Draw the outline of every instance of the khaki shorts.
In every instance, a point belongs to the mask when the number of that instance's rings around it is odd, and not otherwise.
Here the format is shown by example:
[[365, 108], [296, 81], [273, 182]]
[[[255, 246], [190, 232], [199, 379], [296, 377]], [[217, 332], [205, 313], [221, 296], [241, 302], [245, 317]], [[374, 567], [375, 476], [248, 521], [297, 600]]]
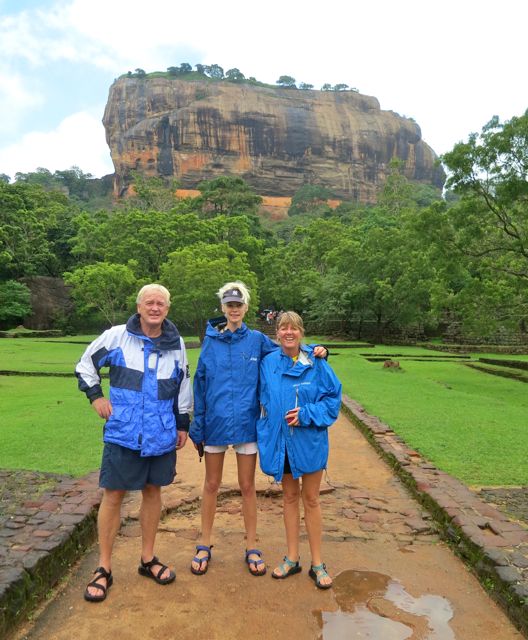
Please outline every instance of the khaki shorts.
[[211, 445], [205, 445], [204, 450], [208, 453], [223, 453], [227, 451], [230, 446], [232, 446], [237, 454], [248, 455], [252, 455], [257, 453], [257, 442], [250, 442], [248, 443], [244, 443], [232, 445], [219, 445], [221, 446]]

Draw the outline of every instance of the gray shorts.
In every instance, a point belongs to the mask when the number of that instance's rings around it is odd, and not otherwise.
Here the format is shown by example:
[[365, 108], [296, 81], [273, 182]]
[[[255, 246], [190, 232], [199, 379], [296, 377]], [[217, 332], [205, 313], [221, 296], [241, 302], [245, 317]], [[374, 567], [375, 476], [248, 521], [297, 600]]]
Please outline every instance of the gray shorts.
[[112, 490], [142, 490], [146, 485], [165, 486], [171, 484], [175, 476], [176, 458], [176, 450], [159, 456], [141, 457], [139, 451], [129, 449], [113, 443], [104, 443], [99, 482], [99, 487]]

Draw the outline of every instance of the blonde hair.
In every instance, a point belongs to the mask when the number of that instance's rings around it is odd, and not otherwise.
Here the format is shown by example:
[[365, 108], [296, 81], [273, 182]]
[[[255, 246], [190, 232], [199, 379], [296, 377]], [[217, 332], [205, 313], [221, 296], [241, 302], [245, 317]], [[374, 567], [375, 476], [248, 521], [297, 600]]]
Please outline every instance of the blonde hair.
[[229, 282], [225, 284], [218, 290], [217, 295], [221, 301], [226, 291], [233, 289], [238, 289], [242, 295], [242, 299], [244, 304], [249, 305], [250, 299], [250, 293], [248, 288], [243, 282], [239, 281], [235, 281], [233, 282]]
[[277, 320], [276, 328], [277, 332], [282, 326], [290, 325], [301, 332], [301, 336], [304, 337], [304, 326], [303, 321], [300, 315], [293, 311], [286, 311], [281, 313]]
[[170, 304], [170, 293], [168, 289], [162, 285], [154, 283], [152, 283], [143, 286], [138, 293], [136, 300], [136, 304], [140, 304], [141, 301], [144, 296], [153, 291], [160, 293], [165, 299], [168, 307]]

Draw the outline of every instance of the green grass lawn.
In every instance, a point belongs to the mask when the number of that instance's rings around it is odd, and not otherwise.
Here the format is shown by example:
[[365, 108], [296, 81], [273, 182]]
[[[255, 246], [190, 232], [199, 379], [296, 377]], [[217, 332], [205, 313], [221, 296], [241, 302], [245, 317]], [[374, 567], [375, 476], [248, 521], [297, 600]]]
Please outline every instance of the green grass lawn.
[[526, 387], [523, 383], [490, 375], [473, 370], [456, 361], [413, 361], [409, 356], [437, 355], [441, 357], [449, 354], [412, 347], [394, 347], [378, 346], [368, 352], [368, 357], [377, 354], [393, 354], [403, 368], [402, 372], [384, 369], [382, 362], [368, 362], [364, 357], [352, 350], [336, 350], [339, 354], [331, 358], [331, 364], [342, 382], [345, 393], [362, 404], [368, 413], [375, 415], [388, 424], [410, 445], [440, 468], [471, 485], [520, 485], [528, 483], [528, 430], [527, 426], [528, 396]]
[[[388, 423], [410, 445], [439, 467], [470, 485], [524, 485], [528, 483], [528, 425], [528, 388], [521, 382], [502, 378], [470, 369], [456, 359], [449, 361], [414, 361], [413, 357], [436, 356], [445, 359], [449, 354], [416, 347], [389, 347], [381, 345], [374, 348], [332, 349], [330, 344], [330, 362], [342, 382], [345, 393], [362, 404], [368, 412]], [[0, 376], [0, 405], [1, 425], [0, 468], [25, 469], [80, 475], [99, 467], [103, 424], [78, 389], [72, 370], [84, 349], [84, 345], [39, 339], [2, 339], [0, 343], [0, 369], [40, 372], [72, 372], [71, 378], [31, 376]], [[383, 369], [383, 362], [367, 362], [366, 357], [387, 355], [400, 361], [402, 372]], [[195, 372], [199, 349], [188, 349], [191, 372]], [[499, 357], [492, 354], [472, 354], [473, 361], [482, 356]], [[507, 356], [507, 358], [528, 360], [528, 356]]]
[[[0, 468], [33, 470], [68, 474], [79, 476], [99, 468], [102, 446], [102, 421], [91, 407], [83, 393], [79, 392], [73, 370], [85, 347], [79, 344], [51, 343], [42, 339], [0, 339], [0, 369], [40, 372], [62, 372], [71, 373], [71, 378], [35, 376], [0, 376], [0, 414], [2, 418], [0, 426]], [[191, 371], [195, 371], [199, 349], [188, 349], [188, 355]]]

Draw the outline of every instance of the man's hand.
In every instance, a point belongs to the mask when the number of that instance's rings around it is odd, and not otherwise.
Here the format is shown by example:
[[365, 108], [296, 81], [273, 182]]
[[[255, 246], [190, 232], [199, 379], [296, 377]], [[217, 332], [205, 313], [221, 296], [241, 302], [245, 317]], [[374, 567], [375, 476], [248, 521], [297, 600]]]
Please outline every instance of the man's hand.
[[188, 436], [188, 432], [184, 431], [177, 431], [177, 437], [176, 450], [180, 449], [184, 447], [187, 441]]
[[94, 400], [91, 404], [94, 409], [100, 417], [106, 420], [111, 416], [112, 412], [112, 406], [109, 400], [103, 397], [101, 397]]

